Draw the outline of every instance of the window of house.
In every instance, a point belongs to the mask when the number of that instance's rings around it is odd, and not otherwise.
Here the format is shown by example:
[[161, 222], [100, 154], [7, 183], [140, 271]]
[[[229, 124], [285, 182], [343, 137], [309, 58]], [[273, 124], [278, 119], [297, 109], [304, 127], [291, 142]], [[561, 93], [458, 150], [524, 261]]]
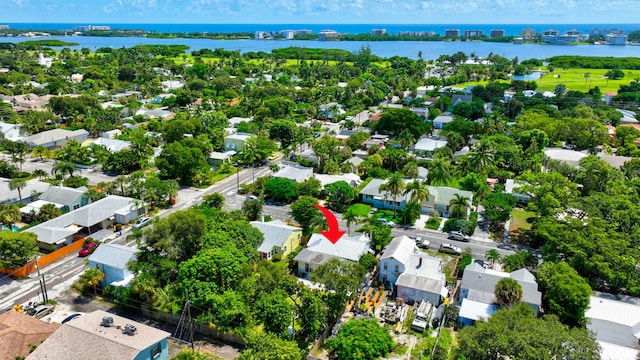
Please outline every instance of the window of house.
[[388, 266], [389, 265], [385, 262], [383, 265], [384, 270], [387, 270]]
[[311, 271], [309, 264], [307, 264], [309, 263], [305, 264], [305, 270], [307, 273]]
[[395, 272], [398, 272], [399, 270], [399, 266], [397, 263], [395, 266]]
[[156, 344], [151, 350], [151, 356], [153, 360], [160, 358], [160, 357], [162, 350], [161, 344]]
[[79, 206], [81, 205], [77, 204], [73, 206], [73, 210], [75, 210], [81, 207]]

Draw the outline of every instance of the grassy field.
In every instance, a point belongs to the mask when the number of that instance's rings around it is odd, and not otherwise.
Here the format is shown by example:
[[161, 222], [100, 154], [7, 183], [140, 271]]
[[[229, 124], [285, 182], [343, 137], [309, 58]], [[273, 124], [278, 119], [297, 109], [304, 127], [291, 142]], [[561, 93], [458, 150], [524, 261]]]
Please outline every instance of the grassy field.
[[354, 212], [358, 217], [363, 218], [369, 217], [368, 216], [371, 209], [371, 206], [367, 204], [357, 203], [359, 204], [354, 204], [349, 207], [348, 210], [350, 210]]
[[531, 230], [532, 226], [531, 222], [535, 216], [534, 212], [527, 211], [520, 209], [514, 209], [511, 214], [511, 220], [509, 230], [510, 232], [517, 231], [526, 231]]
[[[640, 75], [640, 71], [628, 70], [623, 70], [626, 75], [624, 79], [616, 80], [609, 80], [604, 77], [608, 69], [584, 69], [580, 68], [566, 69], [555, 68], [553, 73], [549, 73], [547, 67], [538, 69], [546, 72], [545, 75], [536, 81], [538, 86], [536, 90], [553, 92], [555, 88], [558, 84], [564, 84], [568, 90], [586, 92], [591, 88], [598, 86], [602, 94], [609, 92], [617, 92], [621, 84], [627, 85], [636, 77]], [[487, 85], [487, 81], [469, 82], [461, 84], [462, 86]], [[587, 73], [591, 76], [585, 77]], [[506, 81], [500, 81], [504, 83], [509, 83]]]

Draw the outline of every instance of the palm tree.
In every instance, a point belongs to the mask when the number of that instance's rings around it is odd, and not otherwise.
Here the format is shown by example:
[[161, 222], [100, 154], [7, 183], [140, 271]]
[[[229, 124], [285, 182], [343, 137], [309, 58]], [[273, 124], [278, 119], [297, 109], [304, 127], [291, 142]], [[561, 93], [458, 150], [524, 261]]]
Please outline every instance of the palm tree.
[[404, 224], [412, 225], [418, 217], [419, 218], [422, 211], [422, 204], [414, 201], [411, 201], [406, 204], [402, 214]]
[[495, 149], [484, 144], [480, 143], [480, 145], [475, 146], [473, 150], [467, 155], [465, 163], [467, 172], [473, 172], [486, 174], [495, 167], [495, 161], [494, 163], [496, 153]]
[[67, 174], [72, 177], [76, 169], [74, 164], [73, 163], [69, 161], [62, 160], [60, 161], [56, 161], [53, 166], [52, 169], [52, 175], [55, 176], [58, 174], [60, 174], [64, 180], [64, 175]]
[[450, 208], [449, 213], [450, 211], [450, 217], [459, 218], [462, 213], [466, 214], [466, 209], [469, 205], [470, 199], [460, 194], [454, 194], [454, 198], [451, 199], [449, 203]]
[[118, 176], [113, 182], [114, 186], [120, 190], [120, 195], [122, 196], [126, 196], [125, 190], [125, 186], [128, 182], [128, 180], [127, 178], [123, 176]]
[[425, 182], [414, 179], [414, 181], [407, 183], [405, 189], [403, 193], [405, 196], [410, 193], [411, 193], [410, 199], [412, 202], [416, 202], [420, 204], [424, 201], [428, 199], [429, 195], [429, 191]]
[[502, 259], [502, 257], [499, 252], [495, 249], [491, 249], [487, 251], [485, 255], [486, 259], [492, 263], [492, 265], [495, 265], [496, 262], [500, 262]]
[[256, 182], [255, 181], [255, 162], [259, 159], [259, 155], [254, 141], [250, 141], [250, 138], [245, 144], [241, 156], [242, 160], [247, 164], [250, 164], [252, 169], [252, 183]]
[[100, 270], [96, 268], [90, 268], [83, 273], [80, 277], [80, 282], [84, 285], [93, 287], [94, 291], [94, 295], [97, 295], [97, 291], [96, 289], [99, 284], [104, 280], [105, 274]]
[[411, 132], [407, 129], [405, 129], [399, 134], [395, 140], [400, 144], [403, 149], [407, 149], [407, 148], [415, 143], [415, 138]]
[[20, 207], [18, 205], [14, 205], [0, 204], [0, 225], [10, 227], [17, 222], [19, 222], [21, 219]]
[[401, 194], [405, 188], [404, 175], [399, 172], [395, 172], [387, 178], [386, 182], [380, 186], [380, 190], [384, 191], [388, 193], [393, 196], [393, 206], [392, 206], [394, 213], [396, 212], [397, 202], [397, 196]]
[[126, 239], [127, 241], [131, 240], [135, 240], [138, 247], [140, 247], [144, 234], [143, 230], [141, 228], [137, 228], [133, 227], [135, 228], [131, 228], [131, 231], [129, 235], [127, 235]]
[[41, 222], [44, 222], [55, 218], [61, 215], [62, 214], [61, 210], [57, 208], [55, 204], [50, 203], [42, 206], [39, 211], [37, 215], [37, 220]]
[[41, 160], [50, 157], [51, 153], [48, 149], [42, 146], [37, 146], [33, 148], [31, 152], [32, 156], [41, 158], [39, 159]]
[[176, 199], [179, 193], [180, 188], [178, 182], [174, 180], [169, 180], [165, 182], [165, 185], [164, 194], [169, 200]]
[[88, 189], [83, 195], [84, 199], [88, 200], [86, 201], [88, 202], [92, 202], [96, 201], [105, 197], [105, 195], [95, 189]]
[[349, 208], [343, 215], [343, 220], [346, 222], [348, 230], [348, 236], [351, 236], [350, 227], [352, 223], [356, 224], [360, 223], [360, 217], [352, 210], [354, 209]]
[[41, 180], [47, 177], [48, 175], [46, 171], [42, 169], [37, 169], [33, 171], [32, 175]]
[[436, 186], [446, 185], [450, 182], [451, 178], [449, 167], [449, 163], [441, 158], [436, 158], [430, 162], [428, 174], [427, 179], [431, 185]]
[[24, 179], [18, 178], [14, 178], [10, 180], [9, 185], [9, 189], [12, 190], [17, 190], [18, 192], [20, 203], [22, 203], [22, 199], [21, 190], [26, 186], [26, 182]]
[[505, 307], [509, 308], [520, 301], [523, 296], [523, 291], [522, 287], [516, 280], [509, 278], [503, 278], [499, 280], [495, 287], [494, 293], [498, 302], [501, 307]]

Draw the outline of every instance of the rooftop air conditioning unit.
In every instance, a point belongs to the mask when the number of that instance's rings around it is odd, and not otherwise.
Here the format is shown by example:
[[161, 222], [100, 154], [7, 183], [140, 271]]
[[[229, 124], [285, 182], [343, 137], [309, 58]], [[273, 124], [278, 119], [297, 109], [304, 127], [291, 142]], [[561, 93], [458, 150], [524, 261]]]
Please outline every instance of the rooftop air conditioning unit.
[[111, 317], [106, 316], [102, 318], [101, 326], [107, 327], [111, 327], [113, 324], [113, 318]]
[[131, 336], [135, 334], [137, 330], [135, 326], [131, 324], [126, 324], [124, 328], [124, 333]]

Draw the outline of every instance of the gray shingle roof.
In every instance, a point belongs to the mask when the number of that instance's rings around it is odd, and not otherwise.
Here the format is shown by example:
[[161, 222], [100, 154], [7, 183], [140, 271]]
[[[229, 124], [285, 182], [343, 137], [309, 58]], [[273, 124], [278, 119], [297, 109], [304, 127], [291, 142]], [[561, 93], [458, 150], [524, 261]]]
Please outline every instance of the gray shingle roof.
[[264, 253], [268, 253], [275, 247], [282, 247], [293, 231], [302, 230], [301, 228], [290, 226], [279, 220], [273, 220], [275, 221], [267, 222], [253, 221], [249, 223], [258, 229], [264, 236], [264, 240], [257, 251]]
[[63, 129], [54, 129], [35, 134], [25, 138], [23, 141], [28, 144], [31, 144], [35, 146], [69, 139], [74, 139], [78, 137], [85, 137], [89, 134], [86, 130], [82, 129], [72, 131]]
[[[522, 286], [523, 292], [523, 296], [522, 301], [529, 304], [537, 305], [541, 305], [541, 294], [538, 290], [537, 283], [534, 276], [524, 268], [512, 273], [508, 273], [485, 269], [477, 263], [473, 263], [465, 268], [461, 286], [462, 289], [469, 289], [470, 294], [472, 290], [492, 294], [495, 292], [495, 287], [499, 280], [506, 277], [510, 277], [517, 281]], [[476, 297], [478, 300], [480, 297]]]
[[403, 287], [407, 288], [416, 289], [429, 292], [431, 293], [440, 294], [445, 284], [445, 280], [439, 280], [426, 277], [420, 276], [414, 274], [402, 273], [398, 278], [395, 285], [399, 287]]
[[75, 188], [53, 186], [49, 188], [38, 197], [40, 201], [41, 200], [64, 205], [69, 205], [74, 202], [80, 197], [82, 197], [87, 190], [87, 188], [83, 187], [75, 189]]

